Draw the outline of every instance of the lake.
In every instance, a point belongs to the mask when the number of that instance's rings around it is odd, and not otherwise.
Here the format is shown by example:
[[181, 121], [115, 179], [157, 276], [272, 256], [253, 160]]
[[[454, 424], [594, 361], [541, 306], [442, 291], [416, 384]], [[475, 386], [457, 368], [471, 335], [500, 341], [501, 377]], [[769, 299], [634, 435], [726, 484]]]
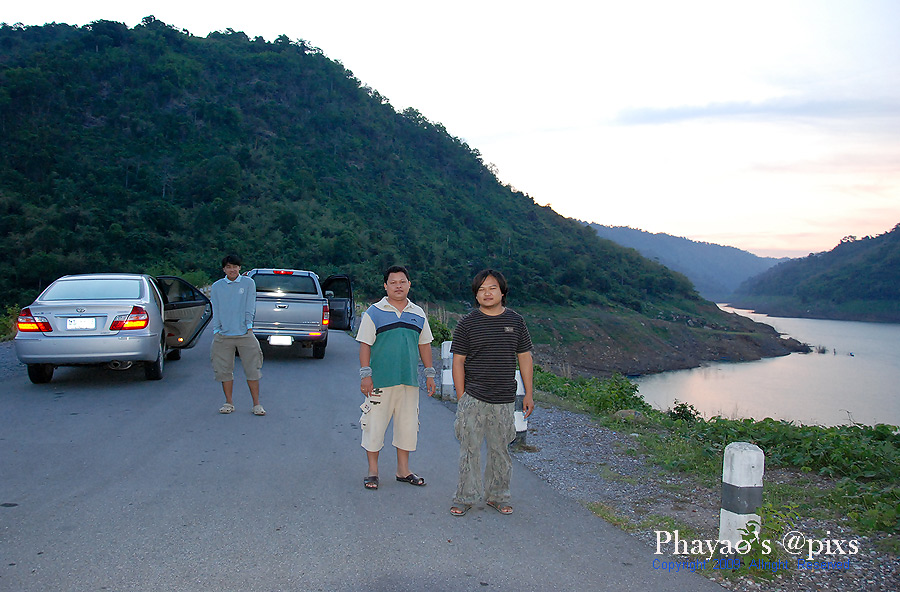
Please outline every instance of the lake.
[[716, 415], [730, 418], [783, 419], [798, 423], [831, 426], [854, 422], [870, 425], [881, 423], [900, 424], [900, 324], [888, 324], [773, 317], [719, 305], [723, 310], [743, 315], [772, 326], [778, 331], [816, 348], [823, 348], [827, 353], [798, 354], [743, 363], [711, 363], [700, 368], [644, 376], [636, 379], [640, 393], [647, 402], [659, 409], [671, 408], [676, 400], [693, 405], [707, 418]]

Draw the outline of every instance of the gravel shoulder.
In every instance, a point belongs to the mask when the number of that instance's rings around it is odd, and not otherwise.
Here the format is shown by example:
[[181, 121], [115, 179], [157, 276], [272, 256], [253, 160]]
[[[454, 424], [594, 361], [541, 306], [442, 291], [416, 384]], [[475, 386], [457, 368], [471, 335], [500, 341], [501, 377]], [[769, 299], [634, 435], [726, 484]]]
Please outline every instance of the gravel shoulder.
[[[600, 425], [588, 415], [540, 403], [530, 419], [525, 448], [513, 454], [516, 458], [561, 493], [582, 503], [607, 517], [655, 549], [656, 540], [654, 530], [691, 529], [691, 538], [717, 540], [720, 499], [720, 489], [704, 486], [686, 474], [669, 472], [655, 466], [640, 451], [641, 445], [625, 424], [620, 432]], [[859, 554], [852, 556], [849, 570], [836, 571], [787, 569], [778, 571], [770, 580], [739, 577], [723, 579], [719, 573], [708, 571], [707, 576], [729, 589], [744, 591], [832, 590], [900, 591], [900, 562], [895, 554], [879, 550], [875, 540], [855, 533], [840, 521], [802, 520], [795, 528], [808, 536], [859, 541]], [[792, 480], [797, 476], [785, 471], [769, 471], [764, 478], [764, 482]], [[828, 483], [823, 480], [820, 486], [827, 487]]]

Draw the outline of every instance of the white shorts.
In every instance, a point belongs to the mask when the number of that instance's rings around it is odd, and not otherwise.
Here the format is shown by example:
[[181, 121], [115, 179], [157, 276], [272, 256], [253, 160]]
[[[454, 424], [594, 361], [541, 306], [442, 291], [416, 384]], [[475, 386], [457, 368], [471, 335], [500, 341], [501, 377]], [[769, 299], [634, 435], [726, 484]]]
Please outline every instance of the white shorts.
[[369, 398], [370, 410], [363, 413], [360, 422], [362, 433], [362, 445], [368, 452], [379, 452], [384, 445], [384, 438], [388, 425], [393, 417], [393, 445], [400, 450], [412, 451], [416, 450], [419, 421], [419, 386], [401, 385], [376, 389], [381, 391], [380, 396], [374, 395]]

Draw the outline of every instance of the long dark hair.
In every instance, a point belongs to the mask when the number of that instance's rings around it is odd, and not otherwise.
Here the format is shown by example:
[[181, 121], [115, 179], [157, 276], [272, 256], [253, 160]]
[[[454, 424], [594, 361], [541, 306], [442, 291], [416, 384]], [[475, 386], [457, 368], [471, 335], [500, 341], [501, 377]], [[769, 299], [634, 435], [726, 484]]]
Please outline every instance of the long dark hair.
[[496, 270], [490, 269], [484, 269], [476, 274], [472, 283], [472, 294], [477, 298], [478, 291], [488, 277], [492, 276], [496, 279], [502, 294], [501, 305], [506, 306], [506, 298], [508, 291], [508, 285], [506, 280], [502, 273]]

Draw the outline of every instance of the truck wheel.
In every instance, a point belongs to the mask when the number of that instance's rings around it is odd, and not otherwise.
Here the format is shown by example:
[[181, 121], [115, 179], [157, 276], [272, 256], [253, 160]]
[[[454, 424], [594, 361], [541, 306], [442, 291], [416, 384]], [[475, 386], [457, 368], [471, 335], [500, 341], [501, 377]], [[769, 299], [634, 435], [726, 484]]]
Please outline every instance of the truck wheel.
[[51, 381], [54, 371], [54, 366], [51, 364], [27, 364], [27, 370], [28, 376], [32, 383], [37, 384], [43, 384], [48, 383]]
[[317, 343], [313, 345], [313, 357], [316, 359], [323, 359], [325, 355], [326, 343]]

